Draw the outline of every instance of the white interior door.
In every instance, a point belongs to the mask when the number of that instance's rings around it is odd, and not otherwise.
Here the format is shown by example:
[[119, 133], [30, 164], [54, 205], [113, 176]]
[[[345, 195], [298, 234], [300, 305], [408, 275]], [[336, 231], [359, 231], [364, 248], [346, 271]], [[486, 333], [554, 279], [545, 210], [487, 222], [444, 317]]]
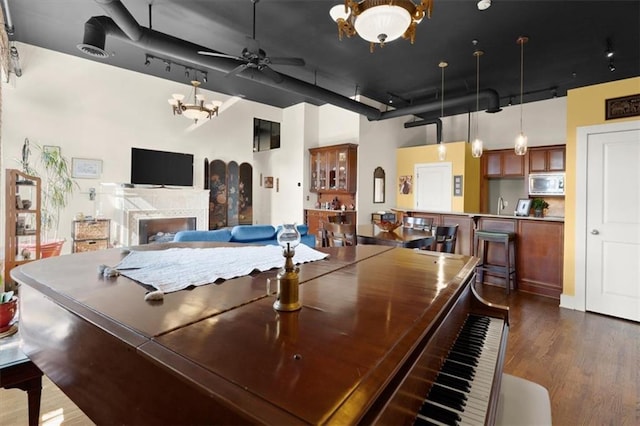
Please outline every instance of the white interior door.
[[452, 193], [452, 164], [449, 162], [438, 163], [418, 164], [415, 167], [415, 193], [414, 197], [415, 203], [415, 208], [419, 210], [427, 210], [448, 212], [451, 211]]
[[586, 310], [605, 314], [640, 322], [640, 130], [632, 130], [590, 134], [587, 143], [587, 158], [586, 265]]

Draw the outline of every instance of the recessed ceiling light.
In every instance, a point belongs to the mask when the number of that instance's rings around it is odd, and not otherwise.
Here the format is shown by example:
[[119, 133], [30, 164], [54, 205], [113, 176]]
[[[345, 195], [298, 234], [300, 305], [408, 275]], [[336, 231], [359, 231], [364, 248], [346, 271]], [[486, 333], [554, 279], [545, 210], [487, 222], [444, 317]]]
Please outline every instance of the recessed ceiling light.
[[477, 4], [478, 9], [480, 10], [484, 10], [488, 9], [491, 5], [491, 0], [479, 0]]

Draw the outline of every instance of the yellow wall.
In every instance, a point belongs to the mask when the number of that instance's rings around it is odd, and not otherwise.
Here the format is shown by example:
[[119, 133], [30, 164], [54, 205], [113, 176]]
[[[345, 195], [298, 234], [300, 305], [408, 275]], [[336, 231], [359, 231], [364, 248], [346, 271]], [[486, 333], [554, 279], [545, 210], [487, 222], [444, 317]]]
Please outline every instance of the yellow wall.
[[640, 77], [633, 78], [571, 90], [567, 93], [567, 129], [566, 152], [566, 174], [564, 256], [563, 295], [575, 295], [575, 234], [576, 196], [575, 192], [576, 184], [576, 136], [578, 127], [637, 120], [638, 116], [612, 120], [605, 120], [605, 99], [636, 94], [640, 93]]
[[[461, 212], [478, 212], [480, 203], [480, 160], [472, 157], [470, 144], [463, 142], [446, 143], [447, 152], [445, 161], [452, 163], [452, 175], [463, 175], [463, 197], [452, 197], [452, 211]], [[414, 170], [416, 164], [435, 163], [439, 162], [438, 158], [437, 145], [423, 145], [411, 147], [400, 148], [396, 151], [397, 171], [397, 178], [394, 183], [396, 192], [397, 208], [414, 209], [414, 192], [405, 195], [400, 192], [399, 181], [400, 176], [411, 176], [415, 184]]]

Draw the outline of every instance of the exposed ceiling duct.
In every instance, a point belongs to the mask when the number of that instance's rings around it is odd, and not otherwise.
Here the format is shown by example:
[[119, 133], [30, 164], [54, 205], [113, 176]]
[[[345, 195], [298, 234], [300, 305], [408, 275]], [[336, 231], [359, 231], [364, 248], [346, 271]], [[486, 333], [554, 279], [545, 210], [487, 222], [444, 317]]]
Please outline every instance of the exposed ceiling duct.
[[[84, 42], [77, 47], [86, 54], [98, 57], [108, 56], [105, 47], [106, 36], [109, 35], [134, 45], [146, 51], [155, 53], [166, 58], [198, 65], [226, 73], [233, 71], [237, 66], [237, 60], [230, 58], [198, 55], [198, 51], [212, 51], [210, 48], [198, 45], [140, 26], [135, 19], [119, 0], [95, 0], [109, 16], [92, 17], [85, 24]], [[282, 82], [276, 83], [258, 73], [245, 75], [241, 74], [237, 76], [251, 79], [265, 85], [295, 93], [316, 100], [328, 103], [365, 116], [370, 120], [379, 120], [409, 115], [417, 115], [441, 110], [441, 103], [433, 101], [383, 112], [378, 109], [306, 82], [281, 74]], [[493, 90], [485, 90], [480, 93], [481, 98], [488, 101], [488, 112], [500, 111], [498, 93]], [[453, 98], [444, 102], [444, 107], [457, 106], [464, 104], [475, 105], [475, 93], [458, 98]]]
[[442, 121], [439, 117], [434, 119], [429, 119], [413, 121], [404, 123], [404, 128], [410, 128], [427, 125], [434, 124], [436, 125], [436, 139], [437, 143], [442, 142]]

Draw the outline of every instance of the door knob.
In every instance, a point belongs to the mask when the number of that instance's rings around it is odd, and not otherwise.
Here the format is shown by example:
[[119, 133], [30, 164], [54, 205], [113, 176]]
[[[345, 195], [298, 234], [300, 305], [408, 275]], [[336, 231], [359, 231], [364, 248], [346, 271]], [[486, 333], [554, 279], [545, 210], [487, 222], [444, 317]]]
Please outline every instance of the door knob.
[[592, 235], [599, 235], [599, 231], [597, 229], [593, 229], [591, 232]]

